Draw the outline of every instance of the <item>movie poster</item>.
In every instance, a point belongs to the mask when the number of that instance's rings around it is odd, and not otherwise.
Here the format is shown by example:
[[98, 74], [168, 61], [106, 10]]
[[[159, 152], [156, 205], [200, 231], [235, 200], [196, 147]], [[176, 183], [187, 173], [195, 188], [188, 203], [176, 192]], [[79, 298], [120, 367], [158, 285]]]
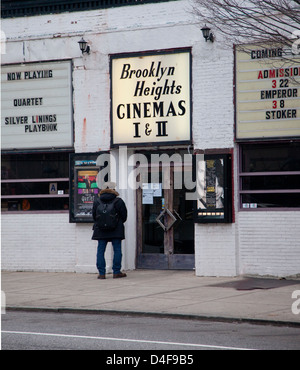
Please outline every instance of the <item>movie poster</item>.
[[77, 170], [76, 179], [77, 180], [76, 187], [77, 189], [75, 199], [75, 206], [74, 210], [75, 216], [92, 216], [92, 208], [94, 200], [95, 195], [97, 195], [99, 191], [96, 180], [97, 178], [98, 170], [92, 169], [85, 169], [83, 170]]
[[97, 164], [97, 159], [101, 153], [72, 153], [70, 156], [70, 208], [69, 221], [79, 223], [93, 223], [92, 210], [94, 199], [98, 195], [99, 191], [97, 182], [97, 178], [100, 168]]
[[200, 171], [198, 179], [199, 181], [199, 190], [200, 197], [198, 200], [198, 215], [201, 216], [217, 218], [224, 218], [224, 190], [223, 159], [210, 159], [204, 161], [200, 167]]
[[231, 155], [219, 155], [204, 155], [203, 159], [198, 161], [195, 167], [197, 182], [197, 200], [195, 203], [194, 216], [195, 222], [232, 222], [232, 213], [231, 174]]

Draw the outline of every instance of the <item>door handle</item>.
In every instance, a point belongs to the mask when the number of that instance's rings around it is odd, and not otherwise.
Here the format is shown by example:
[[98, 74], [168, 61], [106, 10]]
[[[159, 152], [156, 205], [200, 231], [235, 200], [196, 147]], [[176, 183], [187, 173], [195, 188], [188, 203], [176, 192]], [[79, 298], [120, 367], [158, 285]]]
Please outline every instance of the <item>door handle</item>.
[[182, 221], [182, 217], [180, 216], [176, 210], [174, 210], [175, 215], [176, 213], [177, 219], [180, 219], [178, 220]]
[[165, 226], [161, 221], [160, 219], [165, 213], [166, 212], [165, 209], [164, 209], [155, 220], [161, 227], [164, 231], [166, 231], [166, 227]]
[[[174, 215], [169, 209], [165, 208], [156, 219], [156, 222], [162, 227], [165, 232], [169, 230], [174, 224], [177, 220], [177, 219]], [[166, 213], [172, 220], [172, 222], [167, 226], [164, 225], [161, 220], [161, 217], [165, 215]]]
[[171, 218], [172, 220], [171, 225], [170, 223], [166, 229], [166, 231], [167, 231], [172, 228], [172, 227], [175, 223], [177, 220], [177, 219], [172, 212], [168, 209], [166, 209], [166, 211]]

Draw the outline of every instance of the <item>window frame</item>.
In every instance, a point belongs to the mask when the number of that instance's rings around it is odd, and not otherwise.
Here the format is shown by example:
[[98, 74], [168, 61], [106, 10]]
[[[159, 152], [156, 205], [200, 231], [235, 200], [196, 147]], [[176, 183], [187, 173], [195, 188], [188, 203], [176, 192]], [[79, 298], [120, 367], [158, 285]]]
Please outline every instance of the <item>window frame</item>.
[[238, 207], [239, 211], [244, 212], [255, 212], [268, 211], [266, 212], [275, 211], [300, 211], [300, 207], [250, 207], [251, 203], [245, 203], [250, 205], [248, 208], [243, 207], [242, 198], [244, 194], [293, 194], [300, 194], [300, 187], [297, 189], [279, 189], [243, 190], [243, 177], [275, 176], [280, 176], [282, 175], [287, 176], [300, 175], [300, 171], [277, 171], [255, 172], [243, 172], [243, 151], [246, 146], [253, 145], [266, 145], [287, 144], [290, 142], [267, 142], [254, 142], [248, 143], [244, 142], [238, 144]]
[[[7, 209], [7, 210], [1, 208], [1, 214], [14, 214], [31, 213], [29, 214], [38, 213], [69, 213], [69, 198], [70, 188], [68, 193], [58, 194], [45, 193], [37, 194], [19, 194], [3, 195], [1, 191], [1, 201], [3, 204], [3, 200], [20, 201], [23, 199], [47, 199], [68, 198], [68, 209], [55, 209], [33, 210], [24, 210], [20, 209], [12, 210]], [[13, 184], [34, 183], [38, 184], [47, 183], [54, 183], [67, 182], [69, 185], [70, 175], [68, 172], [69, 177], [29, 178], [24, 179], [22, 178], [18, 178], [14, 179], [10, 178], [1, 179], [1, 189], [4, 184]], [[0, 157], [7, 155], [30, 155], [41, 154], [39, 155], [58, 153], [57, 151], [53, 152], [43, 151], [37, 151], [33, 152], [31, 151], [29, 152], [2, 152]], [[58, 151], [59, 153], [64, 154], [68, 157], [67, 167], [69, 171], [69, 154], [73, 152], [69, 150]]]

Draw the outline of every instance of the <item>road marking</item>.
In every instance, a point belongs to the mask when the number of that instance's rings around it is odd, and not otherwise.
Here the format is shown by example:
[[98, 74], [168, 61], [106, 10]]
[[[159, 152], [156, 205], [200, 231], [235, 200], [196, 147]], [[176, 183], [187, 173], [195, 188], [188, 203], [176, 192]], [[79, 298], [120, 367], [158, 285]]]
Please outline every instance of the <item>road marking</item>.
[[170, 345], [174, 346], [174, 345], [191, 347], [212, 348], [216, 349], [239, 350], [250, 350], [246, 348], [233, 347], [214, 345], [188, 343], [173, 342], [157, 341], [146, 340], [132, 339], [121, 338], [103, 337], [92, 336], [74, 335], [64, 334], [48, 333], [30, 332], [12, 331], [2, 331], [2, 333], [11, 334], [25, 335], [46, 336], [82, 339], [88, 339], [99, 340], [114, 341], [129, 342], [155, 344]]

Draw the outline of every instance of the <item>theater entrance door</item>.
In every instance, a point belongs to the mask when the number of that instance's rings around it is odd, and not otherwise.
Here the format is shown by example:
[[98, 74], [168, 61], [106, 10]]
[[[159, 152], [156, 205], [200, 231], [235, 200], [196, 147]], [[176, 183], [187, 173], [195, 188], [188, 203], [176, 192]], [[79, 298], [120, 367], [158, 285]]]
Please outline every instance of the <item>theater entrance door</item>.
[[[192, 178], [192, 165], [183, 167], [183, 159], [182, 162], [163, 163], [162, 165], [154, 166], [147, 163], [148, 171], [148, 178], [144, 176], [144, 180], [137, 192], [137, 268], [160, 269], [181, 269], [190, 270], [194, 269], [194, 232], [193, 209], [193, 201], [188, 199], [186, 194], [194, 191], [194, 189], [187, 189], [185, 181], [188, 177]], [[189, 171], [189, 173], [184, 173], [184, 171]]]

